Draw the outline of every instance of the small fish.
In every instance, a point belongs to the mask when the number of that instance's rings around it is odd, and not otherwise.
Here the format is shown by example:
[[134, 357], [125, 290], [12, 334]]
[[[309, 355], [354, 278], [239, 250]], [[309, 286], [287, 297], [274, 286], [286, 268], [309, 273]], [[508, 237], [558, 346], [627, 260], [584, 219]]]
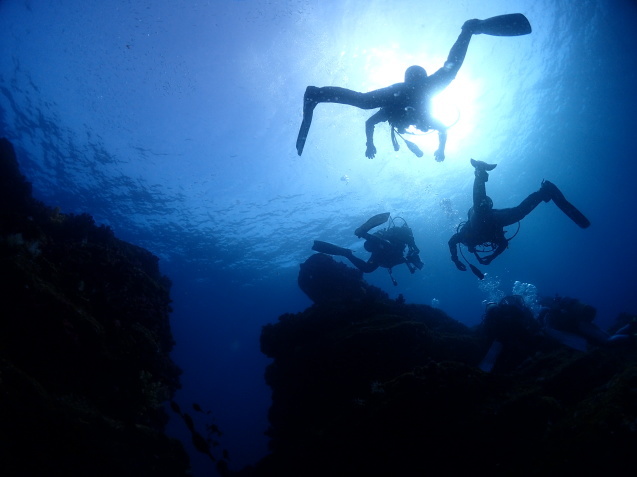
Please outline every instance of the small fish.
[[222, 433], [216, 424], [212, 423], [206, 426], [208, 431], [211, 433], [215, 433], [219, 435], [220, 437], [222, 434]]
[[174, 401], [170, 401], [170, 405], [172, 410], [176, 413], [180, 415], [181, 415], [181, 411], [179, 405]]
[[194, 430], [194, 422], [192, 418], [189, 414], [185, 413], [183, 413], [182, 416], [183, 419], [188, 428], [192, 431]]
[[193, 431], [192, 434], [192, 442], [195, 447], [198, 451], [207, 455], [211, 458], [212, 461], [216, 461], [210, 450], [208, 442], [197, 432]]

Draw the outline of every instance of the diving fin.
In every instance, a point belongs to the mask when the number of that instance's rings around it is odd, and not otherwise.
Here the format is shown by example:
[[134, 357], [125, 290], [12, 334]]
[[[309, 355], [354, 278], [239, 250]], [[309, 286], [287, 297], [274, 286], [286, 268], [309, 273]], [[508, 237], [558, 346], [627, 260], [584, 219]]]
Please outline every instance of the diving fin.
[[313, 245], [312, 250], [322, 253], [332, 255], [345, 256], [352, 252], [351, 251], [342, 247], [325, 242], [321, 241], [315, 240]]
[[506, 14], [492, 17], [482, 20], [477, 28], [476, 33], [485, 34], [495, 36], [517, 36], [530, 34], [532, 32], [532, 28], [527, 18], [522, 13], [515, 13], [511, 14]]
[[490, 171], [496, 168], [497, 164], [489, 164], [483, 161], [477, 160], [476, 160], [472, 158], [470, 160], [471, 165], [476, 169], [484, 170], [486, 171]]
[[389, 212], [385, 213], [381, 213], [374, 216], [369, 219], [363, 224], [355, 230], [354, 234], [359, 237], [373, 228], [383, 224], [389, 219], [390, 213]]
[[561, 191], [552, 183], [548, 181], [543, 181], [542, 188], [548, 188], [550, 192], [551, 200], [572, 220], [581, 228], [586, 228], [590, 226], [590, 221], [572, 204], [566, 199]]
[[312, 86], [307, 86], [304, 96], [303, 111], [303, 120], [297, 137], [296, 146], [298, 155], [301, 157], [304, 147], [311, 124], [313, 115], [313, 111], [317, 104], [316, 96], [319, 88]]
[[561, 200], [554, 199], [555, 204], [572, 220], [581, 228], [586, 228], [590, 226], [590, 221], [573, 205], [565, 199]]
[[304, 118], [297, 137], [296, 146], [297, 152], [300, 157], [303, 151], [304, 147], [311, 124], [312, 116], [311, 112], [308, 118], [304, 114]]

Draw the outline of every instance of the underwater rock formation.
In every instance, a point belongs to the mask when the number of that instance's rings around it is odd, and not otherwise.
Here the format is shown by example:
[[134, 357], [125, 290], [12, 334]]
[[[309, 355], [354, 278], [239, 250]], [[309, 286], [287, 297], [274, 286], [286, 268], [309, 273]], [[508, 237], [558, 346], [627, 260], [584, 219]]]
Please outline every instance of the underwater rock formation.
[[[351, 280], [350, 286], [340, 286], [337, 300], [323, 297], [302, 313], [282, 315], [277, 323], [264, 326], [261, 337], [262, 351], [273, 360], [266, 370], [266, 381], [272, 389], [272, 406], [269, 412], [271, 453], [255, 466], [230, 475], [280, 476], [379, 476], [466, 475], [532, 476], [573, 475], [625, 475], [631, 467], [637, 439], [637, 353], [634, 346], [599, 346], [582, 353], [541, 334], [540, 326], [532, 321], [532, 315], [509, 302], [491, 313], [488, 322], [471, 330], [440, 310], [424, 305], [405, 304], [403, 300], [390, 300], [382, 293], [361, 292], [360, 277], [341, 273], [340, 264], [330, 266], [325, 258], [309, 258], [313, 267], [320, 260], [323, 279], [333, 282]], [[502, 362], [488, 373], [478, 367], [495, 338], [503, 343]], [[305, 281], [308, 263], [301, 266], [299, 282]]]
[[298, 284], [301, 290], [315, 303], [341, 302], [346, 301], [359, 301], [375, 295], [381, 295], [387, 298], [387, 294], [380, 289], [367, 284], [363, 279], [363, 272], [334, 260], [328, 255], [317, 252], [300, 265], [300, 272], [298, 278]]
[[12, 145], [5, 139], [0, 139], [0, 298], [0, 461], [2, 476], [44, 475], [85, 476], [171, 476], [188, 475], [188, 458], [180, 442], [167, 437], [163, 431], [168, 418], [163, 406], [179, 386], [180, 371], [168, 356], [174, 344], [169, 322], [171, 282], [159, 270], [157, 258], [148, 251], [117, 239], [109, 227], [96, 226], [90, 214], [67, 215], [32, 198], [31, 186], [20, 173]]

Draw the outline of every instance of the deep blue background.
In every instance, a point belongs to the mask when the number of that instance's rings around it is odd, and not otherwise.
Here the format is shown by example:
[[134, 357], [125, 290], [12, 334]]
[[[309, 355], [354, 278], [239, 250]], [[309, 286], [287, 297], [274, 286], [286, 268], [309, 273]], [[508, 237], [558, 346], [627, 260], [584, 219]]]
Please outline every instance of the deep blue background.
[[[637, 101], [637, 6], [628, 0], [486, 0], [481, 2], [359, 1], [158, 1], [20, 1], [0, 0], [0, 133], [15, 144], [23, 172], [33, 184], [35, 196], [65, 212], [86, 212], [113, 228], [118, 237], [144, 247], [159, 256], [161, 269], [174, 280], [172, 328], [177, 342], [173, 356], [184, 372], [177, 400], [184, 408], [195, 402], [212, 413], [198, 422], [201, 427], [212, 419], [225, 432], [220, 440], [236, 469], [265, 455], [269, 391], [262, 376], [268, 361], [259, 351], [259, 330], [285, 312], [298, 312], [311, 304], [295, 285], [299, 264], [309, 256], [314, 238], [334, 242], [367, 256], [352, 231], [372, 214], [386, 211], [405, 218], [413, 229], [426, 268], [411, 277], [405, 268], [393, 271], [399, 285], [394, 287], [382, 269], [366, 278], [395, 297], [401, 292], [410, 303], [431, 303], [435, 298], [444, 311], [468, 325], [479, 323], [485, 302], [510, 293], [515, 281], [533, 284], [541, 295], [571, 295], [598, 308], [597, 324], [607, 327], [621, 311], [637, 313], [635, 240], [637, 236], [634, 139]], [[441, 114], [461, 119], [449, 132], [446, 162], [434, 163], [435, 134], [414, 137], [426, 154], [419, 160], [405, 148], [394, 153], [386, 126], [377, 127], [377, 158], [364, 158], [364, 120], [372, 113], [338, 105], [319, 105], [303, 157], [294, 150], [304, 88], [309, 84], [342, 86], [365, 91], [401, 81], [405, 67], [419, 63], [431, 73], [441, 66], [464, 20], [517, 11], [526, 14], [534, 28], [532, 35], [513, 38], [474, 36], [459, 76], [440, 97]], [[487, 186], [497, 208], [516, 205], [545, 178], [554, 182], [591, 219], [592, 227], [581, 231], [551, 204], [542, 204], [525, 220], [507, 252], [488, 267], [484, 283], [454, 269], [445, 244], [471, 205], [472, 157], [499, 164]], [[213, 467], [194, 453], [195, 475], [206, 475]], [[188, 440], [183, 422], [173, 421], [169, 432]]]

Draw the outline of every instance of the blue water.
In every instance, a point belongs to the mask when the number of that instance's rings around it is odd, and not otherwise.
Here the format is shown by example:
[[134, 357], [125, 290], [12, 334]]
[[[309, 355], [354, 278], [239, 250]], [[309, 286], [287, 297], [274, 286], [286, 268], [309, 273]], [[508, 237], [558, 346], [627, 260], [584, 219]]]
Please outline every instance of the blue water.
[[[396, 287], [382, 269], [367, 276], [369, 282], [412, 303], [435, 303], [453, 317], [471, 326], [480, 322], [485, 302], [511, 292], [515, 281], [535, 285], [540, 295], [571, 295], [598, 308], [597, 323], [604, 328], [622, 311], [636, 313], [637, 158], [634, 152], [637, 103], [637, 6], [629, 0], [503, 0], [426, 2], [418, 1], [158, 1], [2, 0], [0, 8], [0, 133], [15, 144], [23, 174], [33, 183], [35, 197], [66, 212], [88, 212], [123, 239], [146, 248], [159, 257], [162, 271], [173, 279], [173, 330], [177, 343], [172, 357], [183, 369], [183, 388], [175, 398], [183, 407], [197, 401], [224, 432], [220, 444], [230, 452], [232, 469], [255, 462], [267, 452], [267, 413], [270, 395], [262, 377], [268, 361], [259, 351], [259, 329], [283, 313], [301, 311], [311, 304], [296, 285], [298, 265], [310, 255], [314, 238], [337, 243], [368, 257], [352, 231], [371, 215], [386, 211], [406, 219], [412, 228], [426, 268], [412, 276], [406, 268], [395, 269]], [[405, 67], [419, 63], [431, 73], [442, 65], [465, 20], [522, 11], [534, 26], [532, 35], [513, 38], [475, 36], [457, 78], [439, 98], [440, 114], [460, 121], [450, 129], [445, 163], [435, 163], [436, 134], [415, 137], [426, 156], [418, 159], [405, 148], [393, 152], [387, 125], [376, 127], [377, 158], [365, 159], [364, 121], [371, 113], [340, 105], [318, 105], [303, 157], [298, 157], [294, 147], [306, 85], [333, 85], [366, 91], [401, 81]], [[488, 267], [485, 282], [452, 266], [446, 243], [471, 204], [472, 157], [499, 164], [486, 187], [497, 208], [514, 206], [548, 178], [592, 220], [590, 229], [580, 230], [552, 204], [542, 204], [524, 220], [509, 249]], [[194, 453], [195, 476], [211, 473], [212, 465]], [[187, 440], [185, 425], [174, 419], [168, 431]]]

